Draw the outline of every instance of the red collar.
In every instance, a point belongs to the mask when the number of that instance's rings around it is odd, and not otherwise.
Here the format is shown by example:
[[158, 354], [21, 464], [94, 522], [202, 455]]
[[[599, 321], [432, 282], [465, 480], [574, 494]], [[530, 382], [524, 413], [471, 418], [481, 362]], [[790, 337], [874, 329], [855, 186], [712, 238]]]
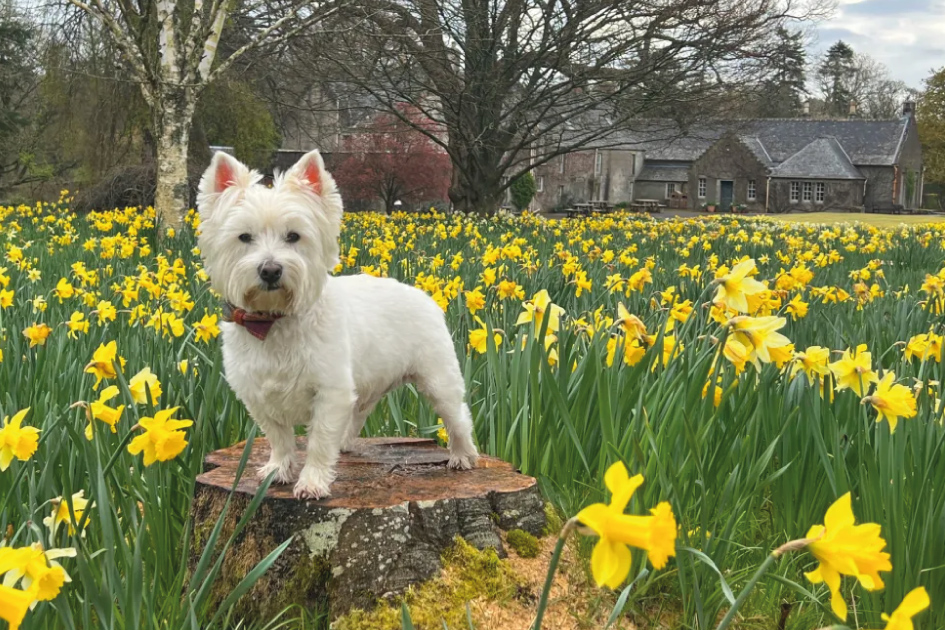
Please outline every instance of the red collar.
[[236, 307], [227, 302], [223, 306], [223, 317], [224, 321], [231, 322], [243, 327], [252, 335], [261, 340], [265, 339], [274, 323], [284, 316], [278, 313], [269, 313], [249, 312], [244, 309]]

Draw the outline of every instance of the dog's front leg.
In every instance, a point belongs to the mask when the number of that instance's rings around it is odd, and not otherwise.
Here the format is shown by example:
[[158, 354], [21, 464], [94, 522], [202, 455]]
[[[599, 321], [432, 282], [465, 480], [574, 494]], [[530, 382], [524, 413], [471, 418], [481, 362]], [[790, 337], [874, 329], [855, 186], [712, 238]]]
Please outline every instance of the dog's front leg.
[[308, 428], [308, 440], [305, 464], [294, 488], [295, 497], [316, 499], [329, 496], [331, 483], [335, 480], [335, 467], [338, 460], [343, 440], [350, 424], [356, 397], [353, 388], [322, 389], [316, 395], [313, 407], [313, 416]]
[[293, 480], [297, 466], [295, 458], [295, 439], [293, 427], [270, 422], [264, 422], [256, 421], [263, 430], [270, 444], [270, 455], [268, 463], [259, 468], [257, 472], [259, 479], [265, 479], [270, 473], [275, 472], [274, 483], [287, 484]]

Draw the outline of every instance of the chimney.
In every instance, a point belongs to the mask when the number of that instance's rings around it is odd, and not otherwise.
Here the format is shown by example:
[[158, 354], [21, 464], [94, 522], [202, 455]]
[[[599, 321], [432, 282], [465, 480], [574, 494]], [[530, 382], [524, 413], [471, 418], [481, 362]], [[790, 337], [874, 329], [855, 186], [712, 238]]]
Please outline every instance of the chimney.
[[849, 107], [849, 116], [852, 117], [856, 116], [857, 112], [857, 104], [855, 101], [851, 101]]
[[914, 117], [916, 110], [916, 104], [912, 99], [907, 100], [903, 103], [902, 114], [905, 117]]

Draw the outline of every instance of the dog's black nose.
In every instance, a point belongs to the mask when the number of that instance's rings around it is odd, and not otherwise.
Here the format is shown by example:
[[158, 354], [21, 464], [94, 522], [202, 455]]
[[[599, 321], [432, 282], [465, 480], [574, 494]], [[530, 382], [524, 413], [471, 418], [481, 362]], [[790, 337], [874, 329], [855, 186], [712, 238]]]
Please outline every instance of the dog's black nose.
[[270, 263], [264, 263], [258, 270], [259, 275], [263, 282], [270, 286], [275, 285], [280, 280], [282, 273], [282, 266], [278, 264], [269, 262]]

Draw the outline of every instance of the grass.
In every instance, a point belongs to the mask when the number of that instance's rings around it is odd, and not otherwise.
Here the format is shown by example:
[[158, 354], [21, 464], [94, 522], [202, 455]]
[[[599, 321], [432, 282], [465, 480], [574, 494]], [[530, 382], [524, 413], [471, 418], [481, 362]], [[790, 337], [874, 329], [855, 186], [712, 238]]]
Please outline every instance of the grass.
[[770, 218], [775, 220], [799, 223], [814, 223], [831, 225], [854, 222], [877, 227], [891, 228], [901, 225], [912, 225], [935, 224], [945, 222], [945, 216], [939, 215], [899, 215], [868, 213], [824, 212], [814, 212], [812, 213], [797, 213], [781, 215], [774, 215]]
[[[870, 592], [846, 578], [842, 591], [861, 628], [878, 628], [907, 592], [922, 584], [934, 595], [945, 592], [944, 554], [945, 482], [941, 341], [917, 335], [942, 334], [945, 226], [879, 229], [727, 217], [665, 222], [621, 215], [570, 221], [431, 215], [347, 215], [339, 272], [388, 275], [425, 289], [444, 309], [463, 368], [479, 446], [538, 478], [545, 495], [565, 517], [606, 496], [603, 474], [617, 460], [646, 479], [628, 508], [637, 515], [666, 500], [680, 525], [676, 556], [663, 571], [651, 570], [630, 593], [623, 613], [645, 629], [650, 611], [666, 610], [679, 628], [711, 628], [730, 605], [720, 574], [736, 593], [770, 550], [822, 523], [828, 506], [849, 490], [857, 521], [879, 523], [893, 563], [884, 590]], [[37, 451], [0, 473], [0, 524], [9, 525], [6, 545], [76, 548], [76, 557], [60, 560], [73, 579], [52, 602], [41, 602], [28, 615], [26, 629], [236, 628], [231, 607], [213, 611], [206, 605], [218, 568], [215, 555], [192, 559], [190, 509], [194, 483], [206, 453], [247, 437], [254, 425], [223, 379], [217, 338], [205, 319], [219, 313], [188, 225], [158, 242], [150, 214], [135, 209], [76, 217], [62, 203], [0, 209], [0, 287], [0, 348], [0, 418], [29, 408], [24, 424], [41, 429]], [[779, 331], [793, 343], [777, 361], [740, 366], [722, 351], [732, 334], [720, 322], [735, 314], [712, 307], [715, 275], [746, 256], [752, 258], [769, 290], [752, 298], [751, 315], [786, 318]], [[892, 431], [871, 404], [826, 376], [808, 379], [795, 355], [814, 345], [828, 349], [830, 363], [861, 343], [872, 353], [870, 369], [890, 372], [915, 395], [917, 412]], [[775, 628], [784, 601], [795, 604], [786, 628], [810, 628], [833, 624], [827, 590], [804, 579], [817, 562], [800, 552], [780, 562], [747, 602], [746, 624]], [[368, 420], [367, 434], [436, 436], [438, 418], [410, 387], [393, 392]], [[177, 406], [175, 418], [192, 419], [183, 452], [149, 466], [127, 450], [139, 420]], [[101, 420], [92, 420], [93, 440], [84, 438], [89, 421], [81, 401], [95, 401], [106, 385], [117, 385], [120, 395], [108, 403], [125, 409], [114, 434]], [[127, 365], [98, 388], [86, 368], [99, 346], [113, 341]], [[81, 491], [95, 504], [53, 532], [41, 523], [54, 510], [53, 500]], [[128, 381], [146, 367], [159, 377], [163, 392], [136, 403]], [[945, 627], [945, 610], [933, 603], [933, 609], [915, 620], [921, 630]], [[33, 348], [23, 331], [45, 322], [52, 332]], [[92, 325], [70, 333], [65, 323], [78, 313]], [[635, 551], [630, 575], [638, 575], [648, 559]], [[621, 305], [641, 323], [616, 321]], [[303, 614], [293, 627], [322, 627]], [[557, 322], [541, 293], [562, 309]]]

